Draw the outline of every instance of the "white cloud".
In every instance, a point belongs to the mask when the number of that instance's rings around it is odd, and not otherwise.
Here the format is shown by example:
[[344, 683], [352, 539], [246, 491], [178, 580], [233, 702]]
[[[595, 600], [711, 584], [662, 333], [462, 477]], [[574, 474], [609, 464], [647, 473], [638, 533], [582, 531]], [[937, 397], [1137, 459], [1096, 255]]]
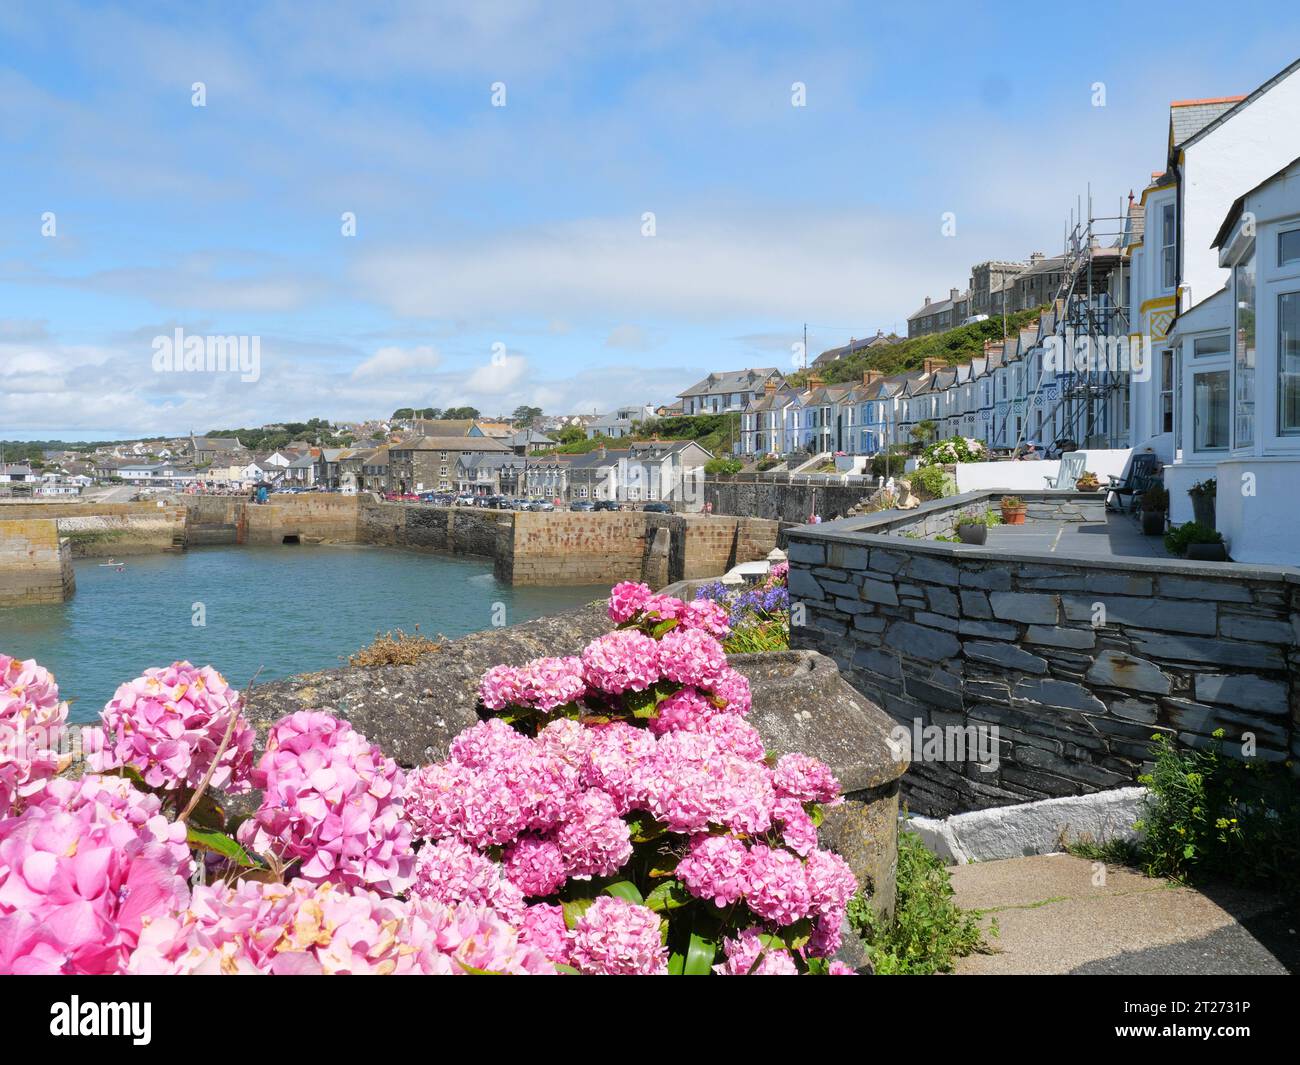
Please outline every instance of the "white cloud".
[[387, 346], [379, 348], [374, 355], [356, 367], [352, 374], [353, 380], [407, 373], [414, 371], [429, 371], [437, 368], [441, 362], [441, 357], [435, 348], [426, 345], [407, 348], [396, 346]]
[[522, 379], [528, 368], [528, 360], [522, 356], [504, 354], [499, 357], [495, 357], [487, 364], [479, 367], [471, 372], [465, 383], [465, 388], [469, 393], [487, 396], [501, 396], [508, 393]]

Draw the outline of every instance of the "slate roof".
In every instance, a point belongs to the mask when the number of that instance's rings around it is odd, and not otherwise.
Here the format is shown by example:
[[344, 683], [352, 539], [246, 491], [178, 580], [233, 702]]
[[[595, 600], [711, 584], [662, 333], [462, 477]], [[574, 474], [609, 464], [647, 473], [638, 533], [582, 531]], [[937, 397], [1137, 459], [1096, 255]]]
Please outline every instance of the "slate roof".
[[780, 376], [778, 368], [773, 367], [764, 367], [712, 373], [707, 377], [690, 388], [677, 395], [682, 398], [694, 395], [709, 395], [740, 392], [760, 387], [768, 378], [774, 375]]

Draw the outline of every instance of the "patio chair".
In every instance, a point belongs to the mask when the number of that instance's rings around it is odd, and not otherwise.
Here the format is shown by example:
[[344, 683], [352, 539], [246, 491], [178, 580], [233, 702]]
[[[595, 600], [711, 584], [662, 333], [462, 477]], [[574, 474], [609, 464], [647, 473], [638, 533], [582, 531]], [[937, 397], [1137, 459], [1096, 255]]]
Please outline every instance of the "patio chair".
[[1074, 488], [1075, 484], [1085, 471], [1087, 457], [1085, 453], [1071, 452], [1062, 457], [1056, 478], [1045, 476], [1044, 480], [1048, 489], [1057, 490]]
[[1151, 453], [1143, 453], [1133, 457], [1126, 476], [1118, 477], [1110, 474], [1106, 497], [1106, 507], [1110, 508], [1113, 495], [1116, 499], [1116, 510], [1124, 511], [1123, 498], [1130, 497], [1129, 510], [1133, 509], [1133, 501], [1139, 498], [1149, 488], [1161, 478], [1162, 463], [1158, 455]]

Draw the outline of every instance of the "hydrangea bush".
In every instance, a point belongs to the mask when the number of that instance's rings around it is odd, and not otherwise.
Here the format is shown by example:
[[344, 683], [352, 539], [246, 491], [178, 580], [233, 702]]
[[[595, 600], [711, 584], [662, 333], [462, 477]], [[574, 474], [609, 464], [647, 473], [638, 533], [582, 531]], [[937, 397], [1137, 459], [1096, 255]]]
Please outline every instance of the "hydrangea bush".
[[988, 457], [984, 443], [978, 439], [955, 436], [949, 439], [935, 442], [926, 447], [917, 462], [920, 467], [984, 461]]
[[[76, 782], [60, 777], [59, 738], [67, 717], [52, 677], [37, 664], [0, 656], [0, 726], [11, 736], [40, 729], [40, 743], [7, 743], [0, 753], [0, 973], [325, 973], [840, 974], [852, 971], [833, 959], [856, 882], [845, 861], [817, 845], [823, 808], [839, 801], [839, 786], [828, 767], [799, 753], [772, 758], [746, 717], [752, 703], [747, 680], [729, 665], [721, 642], [731, 631], [727, 609], [708, 597], [685, 603], [629, 581], [612, 589], [608, 613], [618, 628], [590, 642], [581, 655], [492, 668], [481, 678], [480, 697], [489, 716], [452, 740], [446, 760], [405, 773], [344, 721], [315, 709], [299, 711], [272, 725], [257, 764], [241, 698], [215, 670], [179, 661], [119, 687], [89, 742], [88, 773]], [[219, 794], [259, 788], [260, 805], [238, 824], [227, 817]]]

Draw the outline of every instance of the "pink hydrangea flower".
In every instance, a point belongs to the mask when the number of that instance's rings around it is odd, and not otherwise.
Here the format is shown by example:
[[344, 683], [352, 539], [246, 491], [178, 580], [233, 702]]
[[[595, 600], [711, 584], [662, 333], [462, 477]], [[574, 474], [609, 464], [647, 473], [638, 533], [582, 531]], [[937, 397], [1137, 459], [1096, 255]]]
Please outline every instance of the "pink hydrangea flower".
[[660, 679], [659, 670], [658, 642], [638, 631], [630, 629], [608, 633], [592, 641], [583, 652], [582, 659], [586, 681], [590, 687], [615, 695], [628, 691], [640, 691], [650, 687]]
[[778, 562], [770, 567], [768, 579], [766, 583], [770, 586], [774, 586], [785, 582], [788, 578], [789, 566], [789, 562]]
[[746, 882], [744, 870], [748, 849], [742, 841], [730, 836], [697, 835], [692, 838], [685, 855], [678, 863], [675, 874], [692, 894], [699, 898], [710, 899], [721, 909], [738, 901], [744, 893]]
[[780, 756], [774, 771], [773, 782], [779, 794], [803, 801], [830, 803], [839, 798], [840, 792], [839, 783], [830, 769], [817, 759], [796, 752]]
[[687, 605], [683, 600], [660, 593], [652, 594], [646, 601], [643, 608], [645, 614], [652, 615], [659, 620], [672, 620], [681, 618]]
[[663, 677], [678, 683], [707, 688], [719, 679], [727, 665], [725, 652], [717, 639], [702, 630], [678, 628], [670, 631], [659, 641], [658, 668]]
[[148, 786], [169, 789], [197, 787], [209, 768], [233, 715], [238, 716], [233, 734], [211, 778], [210, 786], [230, 792], [248, 790], [255, 732], [241, 714], [241, 696], [211, 666], [196, 667], [188, 662], [175, 662], [171, 666], [146, 670], [143, 675], [119, 687], [101, 713], [104, 738], [102, 750], [92, 752], [88, 762], [97, 772], [128, 765], [138, 770]]
[[480, 699], [487, 708], [494, 711], [499, 711], [520, 702], [521, 679], [517, 670], [507, 665], [496, 665], [487, 670], [480, 681], [479, 694]]
[[4, 816], [20, 799], [40, 790], [43, 782], [58, 772], [60, 767], [59, 742], [67, 716], [67, 703], [59, 701], [59, 693], [52, 674], [33, 660], [18, 660], [0, 653], [0, 816]]
[[855, 976], [859, 974], [849, 965], [843, 961], [833, 960], [829, 964], [828, 971], [828, 975], [837, 976]]
[[751, 927], [743, 930], [737, 937], [724, 939], [723, 944], [726, 960], [713, 966], [715, 973], [722, 975], [798, 975], [798, 968], [789, 950], [764, 944], [758, 929]]
[[423, 847], [416, 858], [413, 883], [410, 890], [413, 896], [444, 904], [467, 903], [490, 907], [508, 920], [522, 919], [525, 907], [523, 893], [519, 886], [504, 878], [502, 867], [473, 848], [456, 839], [447, 839]]
[[706, 599], [697, 599], [686, 603], [680, 613], [679, 620], [683, 628], [701, 631], [720, 640], [730, 634], [730, 620], [726, 609], [714, 600]]
[[650, 587], [642, 583], [627, 581], [615, 585], [611, 590], [607, 610], [608, 617], [616, 624], [622, 624], [633, 619], [643, 611], [652, 594]]
[[837, 952], [842, 944], [843, 913], [828, 917], [818, 917], [815, 921], [809, 941], [803, 950], [808, 957], [829, 957]]
[[715, 714], [701, 722], [692, 722], [684, 731], [697, 731], [716, 738], [723, 748], [742, 758], [754, 761], [763, 761], [766, 752], [763, 741], [757, 729], [737, 715], [723, 712]]
[[775, 797], [768, 767], [732, 753], [717, 738], [699, 733], [676, 731], [659, 737], [654, 754], [639, 768], [636, 789], [637, 800], [672, 831], [691, 833], [704, 831], [712, 823], [741, 833], [755, 834], [767, 831], [771, 824], [771, 812]]
[[394, 762], [342, 720], [320, 711], [300, 711], [279, 720], [269, 732], [264, 753], [253, 774], [253, 783], [264, 790], [258, 811], [239, 828], [240, 841], [262, 855], [274, 854], [282, 861], [299, 861], [298, 876], [313, 882], [329, 881], [375, 889], [397, 895], [409, 885], [413, 860], [410, 826], [402, 816], [401, 797], [405, 778]]
[[493, 766], [504, 760], [513, 759], [529, 749], [529, 739], [499, 718], [489, 718], [462, 731], [450, 742], [448, 754], [449, 760], [471, 768], [484, 768]]
[[551, 961], [557, 964], [571, 964], [569, 933], [564, 920], [563, 909], [560, 905], [539, 903], [529, 906], [525, 913], [519, 933], [520, 942], [536, 948]]
[[580, 768], [585, 765], [587, 756], [596, 739], [596, 731], [586, 727], [573, 719], [561, 718], [550, 722], [538, 732], [536, 739], [539, 749], [545, 753], [553, 756], [576, 768]]
[[743, 872], [746, 882], [745, 901], [749, 908], [760, 917], [780, 925], [790, 925], [809, 915], [811, 900], [803, 863], [799, 858], [785, 850], [756, 845], [750, 849]]
[[811, 911], [824, 916], [835, 916], [844, 914], [848, 904], [858, 889], [856, 878], [850, 866], [841, 856], [833, 852], [822, 850], [815, 850], [806, 857], [805, 872]]
[[522, 704], [547, 712], [582, 699], [587, 690], [582, 660], [576, 657], [546, 657], [530, 661], [519, 671]]
[[507, 847], [502, 857], [502, 869], [505, 877], [522, 891], [524, 895], [532, 897], [545, 897], [555, 893], [563, 886], [567, 878], [566, 864], [559, 846], [551, 839], [525, 835], [519, 838]]
[[408, 777], [404, 794], [403, 815], [410, 824], [413, 836], [417, 839], [440, 839], [454, 834], [461, 821], [464, 768], [457, 763], [437, 763], [422, 767]]
[[602, 791], [593, 788], [586, 790], [570, 803], [563, 822], [556, 831], [555, 840], [562, 854], [569, 876], [575, 879], [587, 879], [593, 876], [605, 876], [617, 872], [631, 856], [630, 830], [619, 814], [614, 801]]
[[742, 716], [748, 714], [752, 707], [752, 695], [748, 678], [731, 667], [725, 667], [711, 685], [712, 693], [726, 703], [726, 712]]
[[661, 940], [661, 924], [659, 916], [647, 908], [613, 896], [600, 896], [575, 923], [571, 936], [573, 964], [583, 973], [598, 975], [657, 975], [667, 973], [667, 951]]
[[20, 815], [0, 820], [0, 972], [16, 974], [106, 974], [121, 971], [147, 920], [185, 906], [189, 897], [187, 878], [193, 873], [183, 827], [158, 815], [158, 799], [133, 792], [129, 784], [72, 783], [55, 781], [44, 802], [30, 805]]
[[129, 962], [129, 971], [142, 974], [220, 973], [309, 974], [460, 974], [476, 971], [504, 973], [554, 973], [554, 967], [538, 948], [521, 942], [515, 930], [490, 909], [468, 905], [448, 906], [419, 899], [404, 902], [359, 889], [297, 879], [286, 885], [245, 880], [233, 885], [223, 883], [196, 888], [190, 908], [148, 924]]
[[703, 722], [713, 716], [724, 713], [708, 698], [692, 687], [684, 687], [660, 702], [656, 708], [657, 716], [649, 721], [649, 728], [657, 736], [673, 731], [702, 731]]
[[802, 857], [807, 857], [815, 850], [818, 840], [816, 826], [798, 799], [787, 797], [780, 797], [773, 805], [773, 819], [779, 829], [783, 841], [789, 848]]
[[601, 789], [613, 799], [617, 812], [622, 815], [630, 809], [635, 793], [637, 773], [642, 763], [652, 755], [655, 749], [655, 736], [646, 729], [634, 727], [624, 722], [614, 722], [589, 730], [593, 737], [580, 777], [582, 785]]

